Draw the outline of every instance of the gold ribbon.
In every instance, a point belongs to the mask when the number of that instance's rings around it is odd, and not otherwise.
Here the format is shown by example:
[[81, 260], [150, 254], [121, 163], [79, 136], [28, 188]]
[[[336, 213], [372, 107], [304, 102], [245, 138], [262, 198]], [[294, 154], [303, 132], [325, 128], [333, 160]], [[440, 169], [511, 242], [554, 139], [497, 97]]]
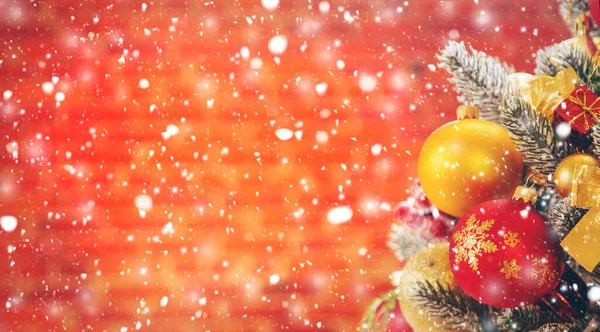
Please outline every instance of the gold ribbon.
[[587, 131], [591, 129], [591, 126], [586, 115], [590, 115], [595, 121], [596, 123], [600, 117], [598, 113], [600, 110], [600, 105], [596, 106], [600, 101], [600, 97], [597, 97], [588, 107], [587, 93], [579, 88], [576, 91], [576, 97], [572, 95], [568, 95], [565, 99], [579, 106], [584, 111], [568, 121], [570, 125], [583, 116], [584, 120], [585, 130]]
[[571, 205], [577, 207], [590, 209], [561, 242], [561, 246], [580, 264], [587, 270], [591, 272], [600, 261], [600, 167], [585, 165], [576, 165], [573, 177], [573, 187], [571, 197]]
[[553, 118], [555, 109], [564, 101], [566, 95], [568, 95], [575, 89], [578, 77], [573, 68], [563, 69], [553, 77], [544, 75], [538, 76], [534, 76], [524, 73], [516, 73], [509, 76], [520, 90], [522, 99], [535, 108], [538, 113], [543, 115], [551, 121]]

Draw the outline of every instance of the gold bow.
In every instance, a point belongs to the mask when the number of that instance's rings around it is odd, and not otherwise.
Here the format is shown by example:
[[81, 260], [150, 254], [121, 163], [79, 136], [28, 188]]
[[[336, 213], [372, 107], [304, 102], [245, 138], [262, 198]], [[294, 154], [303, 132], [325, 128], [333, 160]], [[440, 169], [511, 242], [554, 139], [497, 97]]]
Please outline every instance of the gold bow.
[[573, 187], [571, 197], [571, 205], [580, 208], [591, 208], [561, 242], [561, 246], [580, 264], [587, 270], [591, 272], [600, 261], [600, 167], [585, 165], [576, 165], [573, 177]]
[[598, 113], [600, 110], [600, 105], [596, 106], [596, 104], [600, 103], [600, 97], [596, 98], [588, 107], [587, 93], [579, 88], [576, 92], [576, 97], [572, 95], [568, 95], [565, 99], [579, 106], [584, 111], [579, 114], [575, 116], [570, 120], [569, 119], [569, 124], [572, 124], [581, 117], [583, 116], [585, 128], [586, 131], [590, 130], [593, 124], [590, 124], [586, 115], [590, 116], [597, 122], [600, 117]]
[[570, 94], [575, 88], [578, 77], [575, 71], [571, 68], [567, 68], [557, 73], [554, 77], [550, 76], [534, 76], [524, 73], [519, 73], [511, 74], [510, 78], [515, 82], [521, 93], [522, 99], [536, 109], [538, 113], [552, 121], [555, 109], [560, 105], [565, 98], [565, 96]]

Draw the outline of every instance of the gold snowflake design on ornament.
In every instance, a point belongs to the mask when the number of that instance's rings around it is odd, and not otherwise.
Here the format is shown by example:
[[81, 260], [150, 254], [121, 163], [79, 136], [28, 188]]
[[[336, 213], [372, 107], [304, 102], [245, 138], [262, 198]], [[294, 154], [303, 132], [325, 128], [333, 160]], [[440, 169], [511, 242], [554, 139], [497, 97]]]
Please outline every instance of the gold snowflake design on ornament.
[[518, 273], [521, 269], [521, 265], [520, 267], [516, 262], [516, 259], [512, 259], [510, 262], [506, 261], [503, 262], [503, 268], [499, 271], [503, 273], [504, 273], [505, 277], [507, 280], [513, 278], [518, 278]]
[[539, 288], [543, 287], [543, 286], [548, 284], [551, 280], [557, 277], [557, 272], [549, 266], [548, 262], [546, 258], [534, 258], [532, 262], [534, 267], [531, 271], [531, 277], [538, 280], [537, 284]]
[[479, 258], [485, 253], [493, 253], [497, 251], [497, 247], [492, 241], [488, 239], [490, 235], [487, 232], [491, 229], [495, 222], [494, 220], [479, 221], [474, 215], [471, 215], [467, 221], [465, 226], [459, 231], [453, 234], [453, 238], [456, 242], [456, 247], [455, 264], [458, 264], [462, 262], [467, 262], [473, 271], [478, 271], [478, 266]]
[[513, 248], [520, 242], [518, 238], [518, 234], [516, 232], [508, 231], [504, 236], [504, 243], [512, 248]]

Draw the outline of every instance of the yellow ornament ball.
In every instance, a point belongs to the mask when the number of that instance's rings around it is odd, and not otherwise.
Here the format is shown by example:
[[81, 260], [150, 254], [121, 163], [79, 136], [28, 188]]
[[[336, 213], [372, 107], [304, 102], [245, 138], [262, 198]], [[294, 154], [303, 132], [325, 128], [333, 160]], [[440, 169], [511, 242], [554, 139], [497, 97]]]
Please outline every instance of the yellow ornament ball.
[[419, 156], [418, 165], [418, 176], [424, 192], [431, 202], [444, 212], [457, 217], [461, 216], [477, 205], [490, 200], [504, 198], [510, 198], [515, 189], [521, 182], [523, 170], [523, 161], [521, 155], [517, 150], [506, 129], [494, 123], [478, 119], [464, 119], [451, 122], [439, 128], [430, 135], [425, 142]]
[[400, 307], [405, 318], [412, 327], [414, 331], [423, 331], [442, 332], [446, 330], [439, 326], [437, 322], [424, 313], [420, 307], [415, 303], [412, 297], [417, 283], [428, 281], [433, 284], [437, 281], [443, 284], [446, 283], [452, 287], [456, 287], [456, 285], [449, 261], [449, 243], [441, 243], [423, 249], [416, 253], [408, 262], [402, 271], [400, 282], [398, 287]]
[[578, 153], [566, 157], [557, 167], [554, 174], [554, 179], [556, 191], [563, 198], [567, 197], [571, 194], [572, 188], [573, 172], [577, 164], [581, 165], [600, 166], [600, 161], [594, 157], [590, 155], [582, 153]]

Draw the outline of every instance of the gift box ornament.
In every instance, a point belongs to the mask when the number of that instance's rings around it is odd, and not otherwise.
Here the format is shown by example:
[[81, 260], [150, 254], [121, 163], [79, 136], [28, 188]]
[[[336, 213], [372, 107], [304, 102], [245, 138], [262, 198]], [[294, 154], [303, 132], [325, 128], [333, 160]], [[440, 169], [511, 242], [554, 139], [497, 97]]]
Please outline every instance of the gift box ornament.
[[581, 134], [587, 134], [600, 117], [600, 98], [585, 86], [581, 85], [575, 88], [572, 93], [567, 96], [560, 105], [556, 108], [555, 113], [556, 116], [564, 121], [568, 122], [574, 130]]
[[523, 100], [529, 104], [540, 114], [552, 121], [555, 110], [564, 100], [564, 96], [568, 94], [575, 89], [578, 76], [572, 67], [559, 71], [555, 76], [549, 76], [545, 75], [535, 76], [525, 73], [514, 73], [509, 76], [518, 88]]

